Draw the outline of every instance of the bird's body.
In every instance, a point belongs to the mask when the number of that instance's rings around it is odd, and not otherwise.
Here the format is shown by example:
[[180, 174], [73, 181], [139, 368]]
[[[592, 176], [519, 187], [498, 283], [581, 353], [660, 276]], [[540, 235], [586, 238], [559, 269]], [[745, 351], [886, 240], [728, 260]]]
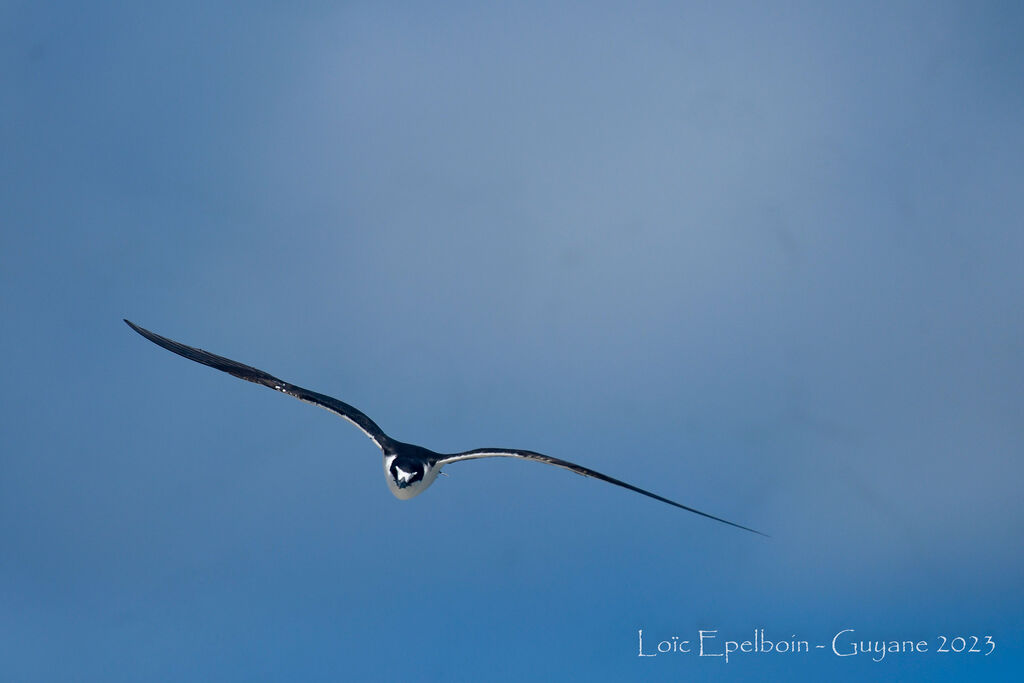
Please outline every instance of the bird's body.
[[512, 457], [536, 461], [557, 466], [587, 477], [592, 477], [633, 491], [684, 510], [739, 528], [762, 535], [761, 532], [697, 510], [580, 465], [532, 451], [502, 448], [484, 448], [450, 454], [438, 453], [418, 445], [400, 442], [387, 435], [373, 420], [356, 408], [338, 399], [293, 385], [256, 368], [160, 336], [125, 320], [130, 327], [144, 337], [162, 347], [184, 357], [254, 383], [260, 384], [331, 411], [355, 425], [383, 451], [385, 472], [389, 489], [399, 499], [406, 500], [416, 496], [430, 486], [440, 473], [444, 465], [462, 460], [492, 457]]

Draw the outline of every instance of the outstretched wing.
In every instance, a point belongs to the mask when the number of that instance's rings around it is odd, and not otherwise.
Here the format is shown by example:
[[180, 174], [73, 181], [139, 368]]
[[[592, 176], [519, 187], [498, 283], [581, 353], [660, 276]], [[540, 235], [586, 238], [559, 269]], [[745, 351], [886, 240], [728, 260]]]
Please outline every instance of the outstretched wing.
[[627, 489], [679, 508], [731, 526], [752, 532], [763, 536], [767, 535], [754, 529], [717, 517], [668, 499], [648, 491], [580, 465], [532, 451], [513, 449], [491, 448], [483, 448], [450, 455], [443, 456], [435, 462], [438, 466], [463, 460], [493, 457], [514, 457], [536, 461], [560, 467], [587, 477], [592, 477]]
[[186, 358], [230, 374], [241, 379], [263, 385], [304, 401], [324, 408], [342, 417], [356, 426], [384, 451], [393, 442], [375, 422], [358, 409], [340, 400], [288, 383], [260, 370], [208, 352], [204, 350], [188, 346], [156, 334], [134, 324], [128, 320], [124, 320], [131, 328], [147, 339], [164, 348]]

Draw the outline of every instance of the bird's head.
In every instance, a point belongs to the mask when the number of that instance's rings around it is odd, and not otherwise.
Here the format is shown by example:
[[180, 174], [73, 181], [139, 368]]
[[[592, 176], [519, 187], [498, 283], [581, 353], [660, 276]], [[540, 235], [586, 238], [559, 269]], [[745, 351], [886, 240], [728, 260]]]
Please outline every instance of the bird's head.
[[384, 460], [385, 471], [389, 489], [399, 499], [406, 500], [416, 496], [428, 487], [437, 476], [439, 468], [428, 462], [418, 459], [406, 458], [399, 456], [387, 456]]

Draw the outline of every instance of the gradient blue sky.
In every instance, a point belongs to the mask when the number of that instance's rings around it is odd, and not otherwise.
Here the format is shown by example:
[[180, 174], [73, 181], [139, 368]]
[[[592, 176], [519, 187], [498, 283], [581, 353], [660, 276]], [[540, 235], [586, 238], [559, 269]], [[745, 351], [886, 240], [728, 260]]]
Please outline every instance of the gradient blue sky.
[[[1024, 21], [1016, 3], [315, 3], [185, 4], [6, 2], [0, 8], [0, 401], [0, 672], [5, 680], [431, 680], [803, 678], [815, 680], [1015, 678], [1024, 662], [1024, 448], [1024, 124]], [[554, 468], [502, 459], [457, 464], [422, 497], [400, 503], [387, 492], [378, 452], [356, 429], [326, 413], [171, 355], [130, 332], [121, 317], [357, 404], [396, 437], [447, 451], [495, 444], [531, 448], [576, 461], [773, 535], [763, 539]], [[639, 628], [653, 641], [712, 628], [737, 641], [764, 627], [768, 638], [826, 642], [842, 628], [874, 640], [993, 635], [993, 655], [836, 656], [636, 657]]]

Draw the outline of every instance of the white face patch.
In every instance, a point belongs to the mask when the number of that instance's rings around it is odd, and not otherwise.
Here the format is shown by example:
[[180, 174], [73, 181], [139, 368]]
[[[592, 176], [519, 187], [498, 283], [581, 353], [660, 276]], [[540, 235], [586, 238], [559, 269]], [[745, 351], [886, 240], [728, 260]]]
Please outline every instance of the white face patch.
[[396, 470], [398, 481], [402, 483], [408, 483], [416, 473], [412, 472], [407, 472], [401, 469], [396, 467]]

